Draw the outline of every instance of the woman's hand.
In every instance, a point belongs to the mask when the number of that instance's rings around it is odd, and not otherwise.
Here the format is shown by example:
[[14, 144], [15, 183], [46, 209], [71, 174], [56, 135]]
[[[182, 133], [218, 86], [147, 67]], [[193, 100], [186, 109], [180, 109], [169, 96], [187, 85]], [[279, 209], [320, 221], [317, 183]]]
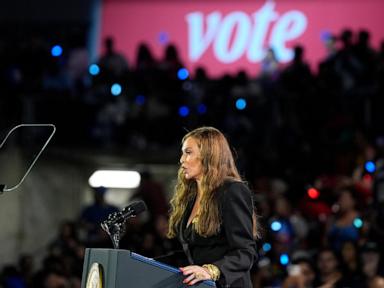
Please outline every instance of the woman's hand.
[[194, 265], [190, 265], [192, 266], [181, 267], [180, 270], [183, 274], [184, 276], [188, 276], [182, 282], [188, 285], [193, 285], [200, 281], [209, 280], [211, 280], [211, 276], [206, 269], [200, 266]]

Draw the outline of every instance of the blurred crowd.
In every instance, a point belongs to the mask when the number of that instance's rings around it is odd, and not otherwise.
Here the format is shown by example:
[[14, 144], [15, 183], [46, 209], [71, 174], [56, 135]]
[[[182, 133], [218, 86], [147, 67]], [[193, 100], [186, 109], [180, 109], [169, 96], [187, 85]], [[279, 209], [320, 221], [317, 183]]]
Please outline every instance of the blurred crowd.
[[[95, 63], [89, 63], [89, 57], [82, 34], [76, 33], [64, 41], [64, 53], [54, 58], [50, 52], [53, 42], [33, 34], [22, 41], [0, 39], [0, 82], [2, 89], [1, 106], [1, 129], [23, 122], [49, 122], [57, 125], [59, 133], [55, 145], [157, 152], [171, 148], [177, 154], [181, 135], [188, 129], [203, 125], [215, 126], [225, 132], [236, 152], [239, 168], [254, 193], [262, 235], [258, 244], [259, 260], [252, 270], [254, 287], [384, 287], [384, 252], [381, 242], [384, 236], [384, 114], [381, 110], [384, 105], [384, 42], [378, 50], [370, 46], [370, 32], [345, 30], [338, 35], [326, 35], [323, 40], [326, 55], [316, 68], [305, 61], [305, 47], [295, 46], [293, 60], [287, 64], [279, 63], [272, 48], [268, 50], [257, 77], [251, 77], [244, 71], [214, 79], [209, 77], [203, 67], [187, 72], [174, 44], [166, 45], [163, 59], [155, 59], [149, 47], [143, 43], [138, 46], [136, 59], [127, 59], [116, 49], [113, 37], [105, 39], [103, 54]], [[21, 255], [19, 263], [1, 268], [1, 282], [4, 287], [38, 287], [53, 288], [80, 287], [84, 247], [113, 247], [107, 235], [99, 226], [100, 221], [116, 209], [103, 201], [104, 189], [96, 189], [94, 204], [61, 225], [55, 240], [47, 249], [43, 264], [37, 265], [31, 255]], [[138, 217], [128, 222], [126, 235], [121, 242], [121, 247], [161, 261], [181, 249], [174, 241], [166, 239], [168, 203], [162, 186], [147, 173], [135, 197], [143, 199], [148, 204], [149, 214], [145, 219]], [[240, 98], [243, 107], [235, 105]]]

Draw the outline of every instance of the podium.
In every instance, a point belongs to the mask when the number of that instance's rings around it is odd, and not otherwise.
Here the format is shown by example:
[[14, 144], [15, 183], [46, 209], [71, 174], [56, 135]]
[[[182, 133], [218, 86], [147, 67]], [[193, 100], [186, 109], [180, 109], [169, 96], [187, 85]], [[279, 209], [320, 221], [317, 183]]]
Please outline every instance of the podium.
[[200, 282], [191, 287], [182, 282], [184, 277], [180, 271], [176, 268], [127, 250], [113, 249], [93, 249], [87, 248], [85, 252], [81, 288], [144, 288], [170, 288], [193, 287], [205, 288], [216, 287], [214, 281], [206, 281]]

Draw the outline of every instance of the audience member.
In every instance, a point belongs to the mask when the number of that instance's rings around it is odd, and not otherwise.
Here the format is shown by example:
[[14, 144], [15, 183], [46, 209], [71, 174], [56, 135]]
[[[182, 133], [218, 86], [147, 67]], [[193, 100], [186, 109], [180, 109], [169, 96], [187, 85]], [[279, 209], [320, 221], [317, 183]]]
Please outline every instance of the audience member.
[[105, 202], [105, 193], [107, 192], [107, 188], [103, 187], [97, 187], [93, 189], [94, 202], [91, 204], [83, 208], [79, 219], [82, 226], [85, 230], [86, 235], [85, 242], [88, 247], [109, 247], [109, 239], [107, 233], [102, 229], [100, 225], [102, 221], [106, 220], [111, 213], [118, 212], [119, 210], [118, 208]]
[[344, 288], [342, 281], [342, 274], [339, 269], [340, 269], [339, 264], [339, 260], [335, 252], [330, 249], [326, 248], [319, 251], [317, 258], [317, 266], [318, 272], [316, 278], [314, 282], [314, 287], [331, 288], [331, 287], [336, 288]]
[[124, 74], [128, 72], [128, 63], [124, 55], [116, 51], [115, 45], [115, 41], [113, 37], [107, 37], [104, 41], [104, 49], [105, 49], [104, 53], [101, 57], [98, 62], [100, 66], [101, 72], [105, 75], [107, 80], [120, 79], [124, 76]]
[[352, 241], [353, 243], [357, 243], [359, 236], [359, 230], [356, 224], [356, 219], [358, 222], [359, 212], [355, 209], [356, 202], [355, 198], [353, 194], [352, 189], [344, 189], [339, 192], [338, 198], [337, 202], [334, 207], [336, 214], [335, 218], [331, 218], [330, 221], [328, 230], [327, 235], [330, 247], [332, 247], [336, 251], [340, 251], [344, 243], [348, 241]]

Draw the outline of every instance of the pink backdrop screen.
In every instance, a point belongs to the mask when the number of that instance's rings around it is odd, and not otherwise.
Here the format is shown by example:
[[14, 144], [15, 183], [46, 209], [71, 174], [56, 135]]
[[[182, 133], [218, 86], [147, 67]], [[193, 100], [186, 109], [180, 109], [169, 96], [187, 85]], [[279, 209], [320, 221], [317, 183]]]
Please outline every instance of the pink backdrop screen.
[[384, 25], [383, 21], [384, 1], [378, 0], [295, 0], [263, 1], [259, 0], [219, 1], [212, 0], [200, 1], [170, 1], [158, 0], [148, 1], [111, 0], [103, 2], [101, 25], [101, 35], [98, 47], [102, 47], [101, 42], [106, 36], [114, 36], [117, 49], [125, 55], [130, 63], [134, 66], [138, 44], [143, 42], [149, 45], [155, 57], [159, 59], [163, 56], [165, 46], [169, 43], [175, 44], [185, 66], [192, 71], [197, 67], [204, 66], [210, 76], [218, 76], [224, 73], [235, 73], [242, 69], [255, 76], [260, 70], [260, 61], [264, 58], [267, 47], [272, 47], [280, 63], [288, 63], [293, 57], [293, 45], [300, 44], [305, 47], [305, 57], [315, 68], [320, 60], [327, 55], [323, 38], [330, 33], [338, 35], [346, 26], [356, 32], [363, 28], [371, 32], [371, 42], [375, 49], [384, 38]]

